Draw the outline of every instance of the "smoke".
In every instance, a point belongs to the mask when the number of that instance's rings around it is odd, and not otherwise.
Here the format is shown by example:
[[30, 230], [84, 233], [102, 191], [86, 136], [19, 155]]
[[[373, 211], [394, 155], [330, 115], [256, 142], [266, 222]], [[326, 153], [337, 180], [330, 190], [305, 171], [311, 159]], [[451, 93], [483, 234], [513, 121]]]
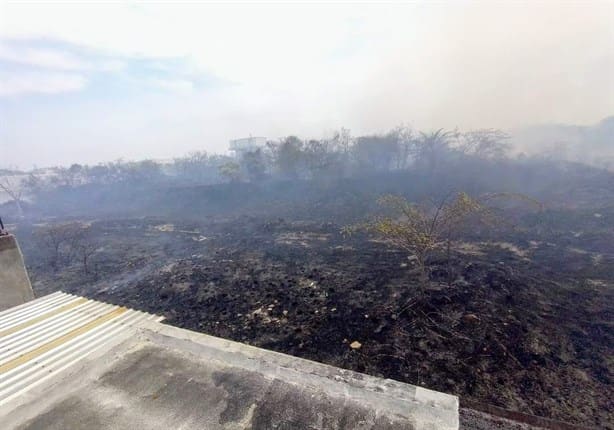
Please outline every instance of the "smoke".
[[387, 127], [402, 121], [410, 121], [420, 128], [456, 127], [467, 128], [494, 127], [509, 129], [540, 123], [592, 124], [614, 113], [614, 27], [610, 24], [614, 18], [614, 5], [610, 3], [559, 3], [539, 2], [529, 6], [525, 3], [507, 4], [497, 2], [489, 5], [482, 3], [442, 8], [438, 13], [432, 11], [419, 28], [416, 39], [405, 39], [390, 52], [371, 75], [356, 98], [355, 120], [368, 129]]
[[[471, 2], [438, 4], [366, 5], [132, 5], [62, 6], [34, 4], [2, 5], [0, 64], [3, 71], [0, 135], [4, 164], [25, 167], [118, 159], [169, 158], [192, 150], [225, 151], [229, 139], [253, 134], [273, 138], [293, 134], [314, 138], [341, 127], [350, 128], [355, 135], [384, 131], [402, 123], [418, 129], [498, 127], [509, 131], [540, 123], [592, 125], [614, 112], [614, 3], [597, 1], [577, 3], [544, 2], [534, 3]], [[56, 77], [69, 73], [77, 79], [70, 86]]]

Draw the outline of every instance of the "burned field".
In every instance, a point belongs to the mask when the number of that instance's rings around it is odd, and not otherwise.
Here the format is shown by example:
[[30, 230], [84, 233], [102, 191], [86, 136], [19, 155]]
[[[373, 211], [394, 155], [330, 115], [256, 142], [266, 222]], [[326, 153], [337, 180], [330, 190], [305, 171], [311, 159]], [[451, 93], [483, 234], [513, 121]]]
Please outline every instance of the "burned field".
[[[164, 315], [170, 324], [354, 370], [457, 394], [465, 399], [588, 426], [606, 428], [612, 424], [612, 376], [614, 253], [612, 233], [607, 227], [607, 213], [603, 230], [592, 228], [590, 234], [575, 230], [539, 229], [532, 226], [487, 238], [469, 237], [455, 243], [450, 258], [437, 254], [429, 259], [430, 282], [426, 291], [421, 291], [415, 267], [408, 254], [366, 234], [348, 237], [341, 234], [342, 225], [314, 220], [295, 220], [266, 217], [242, 217], [193, 222], [147, 218], [92, 222], [98, 247], [88, 276], [76, 264], [52, 272], [36, 259], [35, 241], [24, 232], [24, 248], [38, 294], [60, 289]], [[595, 223], [592, 212], [578, 217]]]

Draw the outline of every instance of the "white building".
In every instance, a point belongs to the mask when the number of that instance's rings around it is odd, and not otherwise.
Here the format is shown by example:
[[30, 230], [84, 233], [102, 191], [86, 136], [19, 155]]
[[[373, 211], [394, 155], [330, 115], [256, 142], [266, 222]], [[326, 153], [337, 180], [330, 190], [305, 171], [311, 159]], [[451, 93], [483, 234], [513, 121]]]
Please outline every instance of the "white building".
[[249, 136], [251, 137], [232, 140], [229, 143], [229, 150], [234, 153], [235, 157], [239, 157], [248, 152], [251, 152], [264, 147], [267, 141], [265, 137], [253, 137]]

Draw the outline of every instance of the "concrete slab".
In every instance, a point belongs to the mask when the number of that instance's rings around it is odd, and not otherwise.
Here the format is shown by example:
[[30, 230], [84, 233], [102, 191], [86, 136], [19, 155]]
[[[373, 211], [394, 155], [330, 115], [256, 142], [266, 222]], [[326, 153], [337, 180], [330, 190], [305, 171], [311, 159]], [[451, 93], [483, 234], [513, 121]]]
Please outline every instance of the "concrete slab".
[[14, 236], [10, 234], [4, 234], [0, 236], [0, 311], [22, 304], [34, 298], [33, 292], [31, 286], [20, 249]]
[[[5, 429], [65, 429], [69, 428], [152, 429], [402, 429], [459, 429], [458, 399], [453, 396], [389, 380], [381, 379], [161, 324], [152, 318], [142, 318], [134, 324], [116, 325], [113, 336], [107, 337], [102, 346], [73, 361], [71, 365], [55, 368], [50, 363], [50, 375], [29, 386], [19, 394], [2, 400], [2, 385], [0, 385], [0, 419]], [[25, 364], [13, 368], [8, 376], [15, 378], [22, 369], [27, 369]], [[0, 384], [7, 381], [7, 374], [0, 366]], [[82, 342], [89, 335], [83, 334], [70, 341]], [[48, 313], [50, 309], [39, 302], [38, 306]], [[105, 323], [107, 327], [113, 327], [113, 319]], [[67, 341], [59, 350], [71, 346]], [[0, 353], [3, 338], [0, 331]], [[0, 313], [0, 327], [3, 319]]]

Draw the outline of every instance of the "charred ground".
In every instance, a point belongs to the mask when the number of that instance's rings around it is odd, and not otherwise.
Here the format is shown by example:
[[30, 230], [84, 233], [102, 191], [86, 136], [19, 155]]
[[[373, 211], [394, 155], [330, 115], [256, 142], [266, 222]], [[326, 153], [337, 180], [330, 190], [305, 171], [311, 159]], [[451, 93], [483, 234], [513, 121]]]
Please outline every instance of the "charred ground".
[[[405, 253], [369, 236], [343, 237], [340, 224], [315, 220], [241, 216], [202, 222], [183, 222], [166, 218], [143, 218], [92, 222], [99, 243], [94, 272], [86, 276], [77, 264], [53, 272], [29, 258], [38, 294], [60, 289], [165, 315], [171, 324], [359, 371], [454, 393], [468, 399], [579, 424], [607, 427], [612, 421], [612, 323], [614, 244], [608, 221], [614, 213], [557, 213], [555, 220], [573, 219], [576, 227], [597, 222], [603, 230], [584, 233], [571, 229], [565, 234], [552, 223], [547, 230], [526, 217], [522, 228], [504, 229], [486, 237], [469, 237], [456, 244], [451, 261], [437, 254], [430, 261], [430, 285], [425, 295], [416, 294], [419, 279]], [[36, 254], [27, 238], [24, 247], [27, 256]]]

